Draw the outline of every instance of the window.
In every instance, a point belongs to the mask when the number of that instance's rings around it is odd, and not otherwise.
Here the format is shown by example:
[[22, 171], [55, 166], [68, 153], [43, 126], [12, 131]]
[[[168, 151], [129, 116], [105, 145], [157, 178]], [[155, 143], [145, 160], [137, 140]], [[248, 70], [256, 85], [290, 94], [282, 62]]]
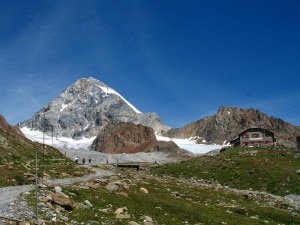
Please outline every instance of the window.
[[244, 138], [249, 138], [249, 134], [245, 134], [241, 137]]

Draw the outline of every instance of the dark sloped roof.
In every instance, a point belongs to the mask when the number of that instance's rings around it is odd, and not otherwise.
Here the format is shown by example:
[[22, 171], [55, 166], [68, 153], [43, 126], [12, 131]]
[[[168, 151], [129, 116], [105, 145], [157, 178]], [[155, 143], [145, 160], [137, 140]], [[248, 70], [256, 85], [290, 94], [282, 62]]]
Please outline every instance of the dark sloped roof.
[[262, 132], [263, 134], [263, 131], [266, 135], [274, 137], [274, 133], [266, 129], [258, 127], [251, 127], [253, 128], [249, 128], [240, 133], [239, 136], [240, 136], [248, 132]]

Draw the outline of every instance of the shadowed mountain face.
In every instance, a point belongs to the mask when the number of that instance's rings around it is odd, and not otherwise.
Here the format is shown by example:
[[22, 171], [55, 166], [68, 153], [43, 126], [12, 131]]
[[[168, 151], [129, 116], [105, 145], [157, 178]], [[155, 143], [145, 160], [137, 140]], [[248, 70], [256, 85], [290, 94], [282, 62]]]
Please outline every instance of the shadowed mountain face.
[[280, 144], [295, 146], [296, 138], [300, 133], [300, 128], [289, 123], [285, 122], [281, 119], [270, 117], [256, 109], [246, 109], [230, 107], [221, 107], [215, 115], [207, 117], [187, 125], [181, 128], [171, 129], [163, 134], [166, 136], [176, 138], [186, 138], [196, 136], [198, 136], [199, 143], [204, 140], [210, 143], [215, 143], [222, 144], [226, 140], [230, 140], [236, 137], [240, 133], [245, 130], [252, 127], [259, 127], [261, 126], [273, 132], [277, 138], [277, 142]]
[[32, 116], [32, 118], [21, 123], [19, 127], [27, 127], [36, 130], [43, 131], [49, 135], [56, 137], [62, 136], [77, 139], [84, 137], [96, 136], [101, 129], [112, 120], [117, 120], [127, 122], [132, 122], [136, 124], [141, 124], [149, 126], [158, 131], [168, 128], [162, 125], [158, 116], [154, 113], [141, 113], [123, 97], [117, 92], [105, 84], [93, 78], [84, 78], [77, 81], [60, 94], [59, 96]]
[[94, 141], [92, 145], [92, 150], [99, 151], [105, 153], [128, 153], [147, 152], [160, 151], [175, 152], [180, 151], [179, 147], [173, 142], [157, 141], [153, 129], [139, 124], [135, 124], [128, 122], [112, 121], [102, 130]]

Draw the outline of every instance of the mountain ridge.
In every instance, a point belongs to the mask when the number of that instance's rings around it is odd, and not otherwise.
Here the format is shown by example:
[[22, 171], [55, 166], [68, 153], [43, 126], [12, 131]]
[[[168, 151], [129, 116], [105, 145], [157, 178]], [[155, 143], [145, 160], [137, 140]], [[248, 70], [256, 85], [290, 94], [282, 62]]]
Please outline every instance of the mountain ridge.
[[156, 113], [142, 113], [122, 96], [116, 91], [100, 81], [92, 77], [88, 78], [83, 78], [78, 80], [65, 89], [61, 94], [33, 115], [31, 119], [21, 122], [19, 126], [42, 131], [50, 135], [68, 137], [75, 139], [80, 139], [84, 137], [89, 137], [96, 136], [101, 129], [113, 119], [125, 122], [131, 122], [144, 125], [149, 126], [158, 131], [169, 128], [163, 125], [160, 119]]
[[215, 114], [190, 123], [180, 128], [173, 128], [163, 133], [163, 135], [173, 138], [184, 138], [198, 136], [198, 143], [216, 143], [221, 144], [238, 136], [238, 134], [247, 129], [253, 127], [263, 127], [275, 133], [278, 143], [295, 147], [296, 139], [295, 137], [300, 135], [300, 127], [293, 125], [282, 120], [282, 119], [269, 116], [257, 109], [252, 108], [246, 109], [235, 107], [229, 107], [221, 106]]
[[142, 113], [119, 93], [104, 83], [91, 77], [79, 79], [68, 87], [57, 97], [33, 115], [30, 119], [20, 123], [19, 127], [23, 128], [26, 127], [32, 130], [38, 130], [52, 137], [66, 137], [78, 140], [84, 138], [96, 137], [112, 120], [126, 122], [130, 122], [150, 127], [159, 134], [172, 138], [186, 138], [197, 137], [197, 143], [206, 144], [222, 144], [231, 140], [236, 137], [240, 133], [248, 128], [261, 126], [275, 133], [278, 143], [290, 146], [295, 146], [296, 141], [295, 137], [300, 135], [300, 128], [273, 116], [269, 117], [264, 113], [257, 109], [251, 108], [247, 109], [221, 106], [215, 115], [209, 116], [190, 123], [180, 128], [173, 128], [165, 126], [155, 112], [147, 113]]

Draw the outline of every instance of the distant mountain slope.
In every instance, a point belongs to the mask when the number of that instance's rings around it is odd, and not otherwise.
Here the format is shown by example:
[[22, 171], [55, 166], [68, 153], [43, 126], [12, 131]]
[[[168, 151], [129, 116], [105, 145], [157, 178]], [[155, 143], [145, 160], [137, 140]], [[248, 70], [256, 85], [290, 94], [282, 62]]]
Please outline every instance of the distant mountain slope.
[[176, 138], [185, 138], [197, 136], [199, 138], [198, 143], [205, 140], [209, 143], [216, 143], [220, 144], [227, 140], [231, 140], [244, 130], [251, 127], [258, 127], [262, 124], [267, 129], [275, 133], [278, 143], [284, 143], [288, 145], [295, 145], [296, 136], [300, 135], [300, 128], [289, 123], [285, 122], [281, 119], [273, 117], [269, 117], [265, 114], [255, 109], [246, 109], [231, 107], [220, 107], [218, 111], [215, 115], [207, 117], [187, 125], [181, 128], [171, 129], [169, 131], [162, 133], [166, 136]]
[[[38, 150], [38, 165], [41, 169], [39, 172], [39, 176], [41, 174], [41, 170], [44, 169], [49, 174], [53, 175], [56, 173], [55, 170], [60, 170], [66, 173], [72, 173], [75, 171], [73, 163], [74, 162], [66, 163], [68, 161], [57, 160], [59, 162], [53, 163], [55, 159], [66, 158], [59, 151], [55, 149], [50, 146], [46, 146], [43, 148], [42, 144], [37, 143], [30, 140], [23, 136], [22, 135], [19, 130], [6, 123], [5, 119], [1, 116], [0, 129], [0, 187], [27, 184], [34, 182], [33, 178], [35, 173], [35, 151]], [[43, 154], [43, 149], [45, 150]], [[10, 130], [12, 127], [12, 131]], [[42, 166], [42, 162], [44, 163]]]
[[18, 127], [12, 126], [9, 124], [7, 122], [3, 116], [1, 114], [0, 116], [0, 128], [1, 128], [5, 131], [11, 134], [18, 135], [25, 137], [24, 135]]
[[43, 131], [49, 135], [53, 133], [54, 137], [58, 137], [62, 136], [77, 139], [84, 137], [96, 136], [101, 129], [112, 120], [117, 120], [127, 122], [132, 122], [137, 124], [141, 124], [152, 127], [155, 130], [169, 129], [163, 126], [158, 116], [154, 113], [142, 113], [138, 110], [116, 91], [100, 81], [93, 78], [84, 78], [77, 81], [60, 94], [59, 96], [33, 115], [32, 118], [21, 123], [19, 127], [26, 127], [38, 130]]

